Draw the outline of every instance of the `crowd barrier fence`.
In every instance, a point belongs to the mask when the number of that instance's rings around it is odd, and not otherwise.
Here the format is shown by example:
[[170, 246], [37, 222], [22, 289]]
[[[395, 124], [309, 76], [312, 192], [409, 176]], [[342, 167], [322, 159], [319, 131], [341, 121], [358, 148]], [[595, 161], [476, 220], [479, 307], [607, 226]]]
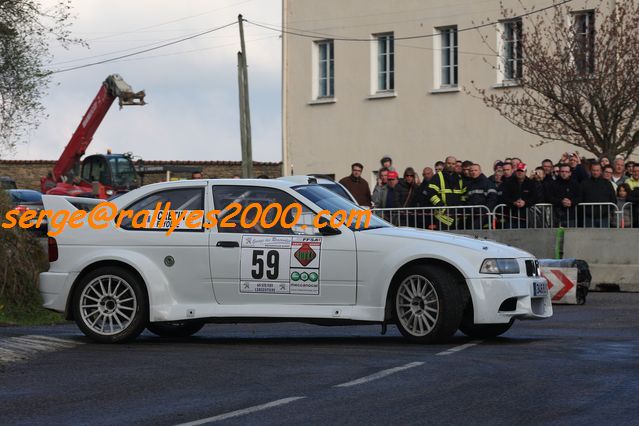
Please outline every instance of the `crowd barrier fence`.
[[500, 204], [491, 210], [485, 205], [438, 207], [380, 208], [373, 208], [371, 212], [397, 226], [404, 226], [435, 230], [450, 230], [517, 229], [522, 228], [531, 229], [554, 228], [560, 227], [569, 228], [630, 228], [637, 227], [633, 220], [633, 203], [626, 203], [620, 207], [613, 203], [581, 203], [575, 206], [556, 208], [551, 204], [542, 203], [519, 208]]

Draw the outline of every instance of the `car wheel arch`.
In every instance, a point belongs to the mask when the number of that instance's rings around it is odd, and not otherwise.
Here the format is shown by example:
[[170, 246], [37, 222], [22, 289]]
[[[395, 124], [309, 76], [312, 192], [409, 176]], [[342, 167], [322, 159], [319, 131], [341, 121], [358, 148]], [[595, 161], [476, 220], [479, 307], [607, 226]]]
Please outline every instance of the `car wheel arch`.
[[417, 258], [419, 259], [414, 259], [404, 264], [395, 271], [386, 292], [386, 297], [384, 321], [391, 321], [393, 318], [392, 308], [393, 304], [392, 300], [395, 288], [400, 283], [399, 279], [406, 270], [416, 265], [434, 266], [446, 269], [455, 275], [457, 279], [457, 282], [461, 290], [465, 306], [465, 309], [472, 309], [472, 298], [465, 278], [461, 271], [455, 266], [443, 260], [434, 258]]
[[100, 260], [85, 266], [75, 279], [68, 294], [65, 309], [65, 320], [74, 320], [73, 314], [72, 303], [77, 286], [87, 274], [96, 269], [102, 267], [115, 266], [124, 268], [136, 276], [143, 284], [142, 288], [144, 289], [147, 300], [150, 302], [149, 297], [149, 290], [146, 282], [141, 273], [133, 266], [125, 262], [118, 260]]

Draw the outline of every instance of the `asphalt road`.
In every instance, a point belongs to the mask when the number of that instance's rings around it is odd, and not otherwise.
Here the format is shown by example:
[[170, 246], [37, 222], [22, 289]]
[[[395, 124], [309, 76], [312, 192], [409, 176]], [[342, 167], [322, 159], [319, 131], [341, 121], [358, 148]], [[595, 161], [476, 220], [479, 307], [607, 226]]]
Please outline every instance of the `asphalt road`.
[[297, 324], [207, 325], [196, 337], [188, 339], [161, 339], [145, 333], [134, 343], [123, 345], [102, 345], [90, 343], [73, 325], [22, 328], [0, 327], [0, 424], [129, 424], [170, 425], [199, 421], [232, 424], [514, 424], [639, 424], [639, 294], [591, 293], [585, 306], [555, 306], [555, 316], [547, 321], [519, 322], [500, 339], [479, 341], [457, 335], [447, 344], [423, 346], [407, 343], [393, 327], [382, 337], [378, 327], [323, 327]]

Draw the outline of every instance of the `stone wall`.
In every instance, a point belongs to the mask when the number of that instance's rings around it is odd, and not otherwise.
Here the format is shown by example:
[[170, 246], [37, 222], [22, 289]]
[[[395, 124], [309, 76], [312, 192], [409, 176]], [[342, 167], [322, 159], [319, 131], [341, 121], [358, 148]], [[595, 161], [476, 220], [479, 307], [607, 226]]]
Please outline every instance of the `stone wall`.
[[[0, 176], [8, 176], [14, 178], [18, 187], [22, 188], [40, 190], [40, 178], [53, 169], [56, 161], [46, 160], [0, 160]], [[241, 174], [241, 162], [237, 161], [177, 161], [145, 160], [143, 165], [148, 166], [186, 167], [201, 170], [205, 178], [229, 178], [236, 174]], [[281, 176], [281, 162], [253, 162], [255, 176], [265, 175], [272, 178]], [[145, 174], [144, 184], [159, 182], [166, 179], [166, 173]], [[190, 178], [190, 172], [171, 174], [177, 178]]]

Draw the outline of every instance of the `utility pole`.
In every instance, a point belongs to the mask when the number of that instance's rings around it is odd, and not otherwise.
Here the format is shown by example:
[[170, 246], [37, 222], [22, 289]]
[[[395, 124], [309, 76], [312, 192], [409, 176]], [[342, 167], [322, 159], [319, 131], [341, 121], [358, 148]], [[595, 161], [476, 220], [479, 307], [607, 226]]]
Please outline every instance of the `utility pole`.
[[243, 24], [243, 18], [241, 14], [238, 17], [238, 21], [240, 33], [241, 48], [241, 52], [238, 52], [238, 75], [239, 97], [241, 137], [242, 163], [242, 178], [252, 178], [253, 174], [251, 132], [250, 111], [249, 102], [248, 76]]

